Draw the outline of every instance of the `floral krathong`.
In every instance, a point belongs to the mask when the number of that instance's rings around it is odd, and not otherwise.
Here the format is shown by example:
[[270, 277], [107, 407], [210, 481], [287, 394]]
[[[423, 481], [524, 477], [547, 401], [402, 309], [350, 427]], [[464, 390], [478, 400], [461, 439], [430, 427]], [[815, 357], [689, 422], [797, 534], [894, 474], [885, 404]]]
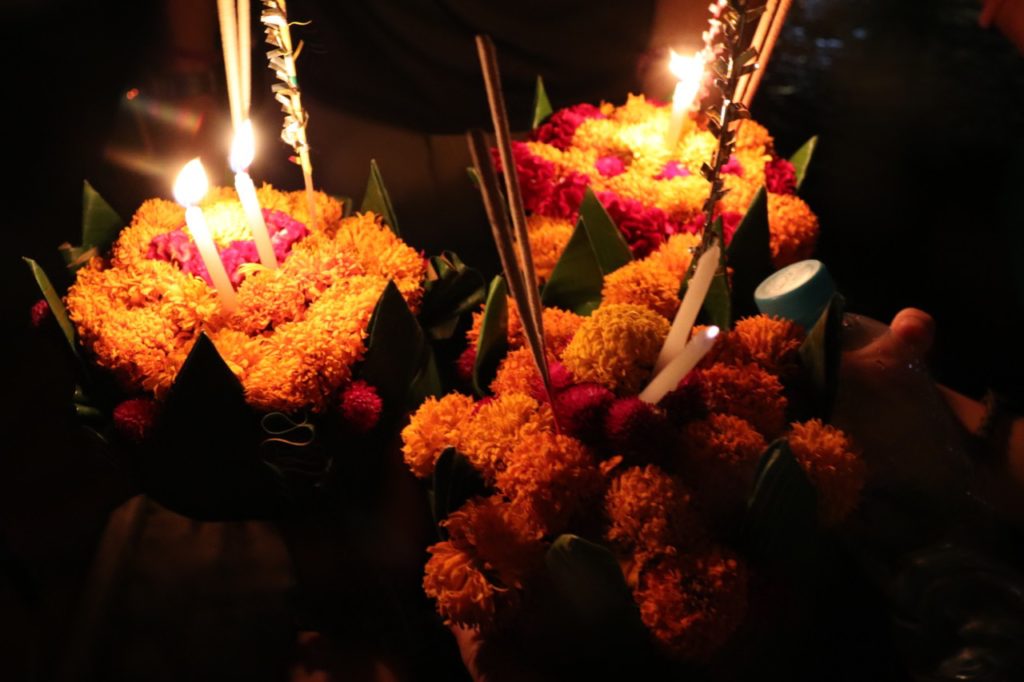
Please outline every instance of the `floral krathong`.
[[[634, 94], [622, 106], [580, 104], [557, 111], [531, 133], [529, 141], [515, 143], [514, 152], [526, 210], [530, 211], [531, 244], [538, 255], [538, 275], [546, 279], [560, 251], [567, 243], [587, 187], [595, 193], [622, 233], [636, 257], [645, 257], [674, 234], [701, 232], [703, 228], [702, 208], [711, 187], [699, 172], [718, 142], [713, 134], [691, 122], [674, 149], [666, 149], [664, 138], [670, 116], [669, 106]], [[768, 189], [771, 256], [776, 268], [810, 256], [818, 234], [818, 218], [796, 194], [795, 170], [790, 162], [777, 155], [770, 132], [753, 120], [745, 120], [739, 127], [735, 152], [722, 168], [726, 192], [718, 207], [728, 242], [761, 186]]]
[[394, 281], [413, 310], [419, 305], [425, 271], [425, 260], [370, 213], [343, 218], [340, 202], [319, 193], [316, 224], [310, 230], [300, 222], [305, 219], [304, 193], [282, 193], [265, 186], [260, 191], [261, 205], [268, 208], [277, 249], [284, 258], [276, 270], [244, 265], [250, 242], [235, 238], [245, 224], [232, 190], [217, 190], [207, 199], [205, 209], [214, 237], [237, 262], [225, 263], [238, 283], [238, 310], [226, 315], [206, 283], [183, 229], [183, 208], [160, 198], [146, 201], [119, 237], [108, 260], [96, 258], [78, 272], [66, 298], [70, 316], [83, 343], [101, 367], [112, 371], [126, 391], [145, 391], [159, 397], [169, 389], [196, 336], [204, 330], [245, 388], [247, 401], [260, 411], [326, 410], [364, 352], [367, 323], [387, 282]]
[[[32, 310], [41, 325], [56, 322], [81, 368], [73, 402], [84, 426], [125, 456], [124, 461], [148, 494], [181, 513], [201, 519], [276, 518], [306, 506], [315, 490], [327, 489], [332, 459], [349, 448], [380, 448], [407, 407], [441, 391], [431, 341], [449, 338], [460, 316], [481, 302], [483, 280], [450, 252], [429, 260], [401, 241], [380, 170], [373, 166], [361, 212], [351, 215], [348, 203], [317, 192], [314, 223], [309, 224], [306, 194], [263, 187], [257, 192], [279, 264], [273, 271], [260, 264], [234, 190], [212, 189], [200, 206], [238, 296], [237, 308], [225, 313], [208, 281], [185, 222], [183, 208], [162, 198], [144, 201], [127, 227], [87, 183], [82, 244], [60, 248], [74, 280], [63, 299], [37, 262], [26, 259], [46, 301]], [[430, 311], [421, 328], [416, 311]], [[328, 434], [344, 435], [344, 447]]]

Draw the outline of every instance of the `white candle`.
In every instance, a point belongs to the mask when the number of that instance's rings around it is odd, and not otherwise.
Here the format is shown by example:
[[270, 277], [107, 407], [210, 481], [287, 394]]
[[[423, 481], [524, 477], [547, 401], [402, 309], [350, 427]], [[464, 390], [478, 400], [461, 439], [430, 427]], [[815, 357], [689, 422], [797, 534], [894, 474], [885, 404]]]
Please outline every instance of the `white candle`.
[[703, 78], [703, 63], [698, 52], [690, 57], [684, 57], [672, 50], [669, 65], [670, 70], [679, 80], [675, 88], [672, 101], [672, 112], [670, 124], [665, 140], [666, 145], [669, 150], [674, 150], [678, 143], [689, 112], [699, 91]]
[[278, 265], [270, 237], [261, 210], [254, 185], [247, 169], [254, 157], [255, 138], [251, 121], [247, 118], [237, 129], [231, 149], [230, 164], [235, 173], [235, 187], [240, 200], [262, 264], [267, 268], [275, 269]]
[[721, 257], [721, 248], [716, 242], [701, 255], [693, 275], [689, 281], [686, 292], [655, 364], [655, 373], [661, 372], [673, 359], [682, 352], [687, 343], [690, 333], [709, 290]]
[[715, 325], [699, 331], [684, 347], [682, 352], [675, 356], [667, 366], [657, 374], [647, 387], [640, 393], [639, 398], [651, 404], [656, 404], [669, 392], [675, 389], [687, 374], [694, 368], [713, 346], [719, 333], [719, 328]]
[[177, 201], [186, 207], [186, 223], [219, 296], [224, 310], [231, 313], [237, 305], [237, 296], [232, 286], [227, 272], [219, 256], [211, 234], [198, 203], [207, 192], [208, 186], [206, 175], [199, 158], [195, 158], [186, 164], [179, 174], [174, 186], [174, 194]]

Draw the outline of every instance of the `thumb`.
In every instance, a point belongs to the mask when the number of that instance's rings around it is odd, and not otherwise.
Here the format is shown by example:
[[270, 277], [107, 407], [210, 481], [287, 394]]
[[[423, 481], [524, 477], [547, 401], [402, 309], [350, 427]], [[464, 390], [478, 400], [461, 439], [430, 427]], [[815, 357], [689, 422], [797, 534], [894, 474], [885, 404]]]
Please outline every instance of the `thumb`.
[[890, 324], [890, 328], [894, 336], [905, 344], [917, 355], [922, 356], [928, 353], [933, 344], [935, 332], [935, 323], [933, 318], [927, 313], [921, 310], [913, 308], [906, 308], [897, 313]]

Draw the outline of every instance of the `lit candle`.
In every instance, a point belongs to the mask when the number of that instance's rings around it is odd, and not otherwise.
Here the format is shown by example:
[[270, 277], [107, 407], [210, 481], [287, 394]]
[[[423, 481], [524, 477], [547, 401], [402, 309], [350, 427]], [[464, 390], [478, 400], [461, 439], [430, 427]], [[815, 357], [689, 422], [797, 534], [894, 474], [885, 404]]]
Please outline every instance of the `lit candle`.
[[198, 204], [208, 190], [208, 183], [205, 172], [198, 157], [186, 164], [176, 179], [174, 190], [175, 199], [186, 208], [186, 223], [220, 298], [223, 309], [227, 312], [232, 312], [236, 306], [237, 297], [224, 266], [218, 254], [211, 234], [208, 228], [203, 214]]
[[672, 50], [669, 65], [670, 70], [679, 80], [675, 88], [672, 101], [672, 112], [670, 125], [665, 140], [668, 150], [674, 150], [679, 141], [685, 122], [700, 89], [703, 78], [703, 62], [699, 52], [690, 57], [684, 57]]
[[254, 157], [255, 138], [251, 121], [247, 118], [237, 129], [231, 149], [230, 164], [235, 173], [235, 187], [240, 200], [262, 264], [267, 268], [274, 269], [278, 265], [270, 238], [258, 200], [255, 188], [247, 169]]
[[693, 275], [688, 283], [686, 292], [674, 319], [668, 335], [656, 361], [654, 372], [660, 372], [678, 355], [682, 352], [687, 343], [690, 333], [709, 290], [721, 257], [721, 249], [718, 243], [715, 243], [701, 255]]
[[675, 356], [667, 366], [657, 374], [647, 387], [640, 393], [639, 398], [644, 401], [655, 405], [669, 392], [675, 389], [687, 374], [694, 368], [713, 346], [719, 333], [719, 328], [715, 325], [699, 331], [685, 346], [682, 352]]

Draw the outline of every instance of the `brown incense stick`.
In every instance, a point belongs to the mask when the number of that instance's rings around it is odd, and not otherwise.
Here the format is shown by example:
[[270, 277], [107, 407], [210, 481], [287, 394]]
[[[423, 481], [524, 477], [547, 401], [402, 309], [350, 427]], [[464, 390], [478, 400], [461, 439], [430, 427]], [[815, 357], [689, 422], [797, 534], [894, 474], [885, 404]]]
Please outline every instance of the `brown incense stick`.
[[769, 12], [764, 13], [766, 18], [760, 23], [768, 25], [761, 43], [754, 44], [758, 51], [758, 68], [751, 74], [741, 90], [742, 94], [739, 100], [749, 108], [767, 68], [774, 47], [779, 37], [793, 0], [774, 0]]
[[528, 343], [550, 400], [552, 396], [543, 332], [529, 312], [529, 290], [536, 289], [536, 284], [527, 279], [517, 259], [518, 255], [506, 207], [502, 201], [499, 183], [489, 157], [489, 146], [481, 130], [471, 130], [466, 134], [471, 158], [479, 178], [482, 197], [508, 287], [519, 310]]
[[525, 213], [512, 151], [510, 128], [503, 95], [495, 47], [489, 36], [477, 35], [476, 42], [502, 166], [510, 215], [520, 258], [519, 263], [523, 278], [527, 284], [528, 310], [519, 310], [524, 318], [528, 314], [533, 317], [543, 339], [542, 310], [532, 255], [529, 244]]

